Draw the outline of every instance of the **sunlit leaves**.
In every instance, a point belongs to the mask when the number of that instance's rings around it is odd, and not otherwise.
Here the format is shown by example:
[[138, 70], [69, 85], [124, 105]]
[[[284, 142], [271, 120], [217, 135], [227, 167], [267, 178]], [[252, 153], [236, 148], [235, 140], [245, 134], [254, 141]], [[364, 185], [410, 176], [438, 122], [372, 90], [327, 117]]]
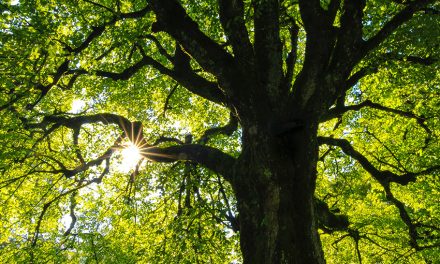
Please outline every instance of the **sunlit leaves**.
[[[146, 1], [14, 1], [2, 5], [0, 29], [0, 107], [7, 111], [1, 112], [0, 145], [0, 262], [10, 263], [45, 262], [176, 263], [229, 263], [240, 260], [237, 234], [233, 234], [227, 216], [237, 216], [232, 188], [215, 174], [188, 162], [157, 164], [144, 160], [136, 173], [133, 167], [121, 172], [122, 147], [112, 145], [122, 133], [117, 125], [109, 125], [104, 122], [84, 125], [76, 132], [70, 127], [43, 126], [44, 116], [114, 113], [142, 123], [146, 140], [150, 144], [162, 136], [175, 138], [174, 142], [196, 142], [208, 128], [224, 126], [228, 121], [229, 111], [194, 94], [152, 67], [145, 65], [129, 76], [111, 79], [111, 74], [121, 74], [147, 56], [171, 71], [177, 43], [166, 32], [152, 33], [151, 28], [155, 18], [151, 11], [138, 18], [123, 18], [122, 15], [145, 8]], [[372, 72], [347, 91], [346, 105], [355, 105], [369, 100], [400, 113], [367, 107], [345, 113], [341, 119], [330, 120], [320, 126], [320, 135], [346, 139], [379, 170], [400, 174], [419, 171], [438, 164], [439, 110], [439, 17], [423, 10], [402, 26], [357, 66], [356, 70], [367, 68]], [[397, 208], [387, 196], [382, 185], [364, 170], [357, 161], [336, 147], [323, 146], [320, 151], [316, 196], [328, 203], [332, 212], [347, 215], [351, 224], [347, 230], [332, 233], [321, 231], [324, 250], [329, 263], [349, 263], [361, 260], [367, 263], [397, 263], [439, 261], [434, 247], [418, 252], [410, 247], [408, 229]], [[438, 244], [439, 194], [438, 171], [421, 176], [406, 186], [392, 184], [390, 189], [419, 229], [418, 239], [421, 247]], [[304, 60], [307, 37], [296, 1], [281, 1], [280, 28], [284, 60], [295, 44], [298, 51], [293, 77], [300, 72]], [[232, 54], [232, 50], [219, 23], [217, 1], [180, 1], [201, 30]], [[404, 1], [367, 1], [363, 23], [363, 38], [368, 41], [394, 15], [405, 7]], [[230, 137], [220, 135], [211, 139], [207, 144], [237, 157], [242, 149], [239, 130]], [[114, 151], [107, 169], [105, 161], [70, 177], [65, 173], [103, 155], [109, 149]], [[244, 19], [252, 43], [254, 38], [252, 1], [244, 1]], [[189, 64], [196, 74], [215, 82], [215, 78], [192, 59]], [[291, 43], [289, 32], [293, 18], [299, 26], [298, 43]], [[340, 11], [333, 24], [335, 32], [340, 26]], [[329, 1], [320, 1], [323, 8], [328, 10]], [[77, 219], [75, 225], [64, 235], [73, 219]], [[439, 8], [435, 2], [429, 8]]]

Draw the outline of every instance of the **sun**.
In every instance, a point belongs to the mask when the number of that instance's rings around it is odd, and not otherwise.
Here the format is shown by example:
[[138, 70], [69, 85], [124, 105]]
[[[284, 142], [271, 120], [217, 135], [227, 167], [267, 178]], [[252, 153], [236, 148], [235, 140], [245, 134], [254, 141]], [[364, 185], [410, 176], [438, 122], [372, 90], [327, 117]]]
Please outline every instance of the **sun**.
[[119, 170], [123, 172], [128, 172], [136, 167], [137, 163], [142, 159], [142, 156], [138, 147], [132, 143], [128, 143], [122, 150], [121, 153], [122, 159], [120, 167], [119, 165]]

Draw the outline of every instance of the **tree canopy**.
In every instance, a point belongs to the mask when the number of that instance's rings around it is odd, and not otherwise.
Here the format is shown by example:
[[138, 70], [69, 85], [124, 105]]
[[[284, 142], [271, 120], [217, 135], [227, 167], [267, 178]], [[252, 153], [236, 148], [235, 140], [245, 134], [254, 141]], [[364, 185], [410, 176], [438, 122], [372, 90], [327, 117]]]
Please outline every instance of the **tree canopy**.
[[[316, 250], [311, 257], [333, 263], [440, 263], [440, 140], [440, 2], [425, 0], [350, 1], [328, 0], [67, 0], [15, 0], [0, 4], [0, 263], [249, 263], [258, 258], [265, 263], [298, 263], [299, 254], [287, 252], [302, 251], [295, 234], [310, 226], [318, 230], [318, 240], [307, 234]], [[252, 245], [252, 232], [263, 240]], [[284, 239], [283, 231], [293, 236]]]

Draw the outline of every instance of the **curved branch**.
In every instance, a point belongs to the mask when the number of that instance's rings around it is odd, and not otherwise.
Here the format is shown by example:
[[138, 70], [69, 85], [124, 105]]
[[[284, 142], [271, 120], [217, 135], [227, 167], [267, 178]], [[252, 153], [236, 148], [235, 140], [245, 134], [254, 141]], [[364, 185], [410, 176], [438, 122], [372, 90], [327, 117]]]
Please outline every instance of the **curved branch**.
[[418, 125], [424, 129], [427, 135], [425, 139], [424, 145], [423, 149], [427, 147], [432, 138], [432, 132], [430, 128], [425, 124], [426, 118], [418, 116], [411, 112], [399, 110], [381, 105], [382, 104], [375, 103], [369, 100], [367, 100], [359, 104], [347, 106], [337, 106], [331, 109], [321, 118], [321, 122], [325, 122], [334, 118], [340, 118], [344, 114], [349, 111], [358, 111], [364, 107], [368, 107], [379, 110], [391, 113], [407, 118], [415, 119]]
[[40, 84], [36, 84], [35, 88], [41, 92], [39, 96], [36, 101], [31, 104], [29, 104], [25, 107], [29, 110], [31, 110], [44, 98], [51, 88], [55, 86], [61, 78], [64, 73], [68, 71], [68, 69], [70, 61], [66, 58], [58, 67], [56, 71], [52, 76], [53, 76], [53, 81], [50, 83], [46, 85]]
[[191, 59], [187, 53], [176, 43], [175, 53], [171, 60], [173, 64], [173, 71], [168, 74], [168, 75], [184, 87], [191, 92], [200, 96], [212, 102], [220, 104], [227, 104], [227, 100], [222, 90], [221, 90], [216, 82], [209, 81], [195, 73], [195, 71], [191, 68], [190, 63]]
[[[97, 158], [79, 166], [72, 170], [65, 169], [63, 172], [66, 177], [69, 178], [81, 172], [83, 172], [87, 170], [92, 167], [96, 167], [101, 165], [105, 160], [106, 162], [106, 167], [105, 167], [101, 177], [100, 178], [109, 172], [109, 160], [115, 151], [119, 146], [120, 143], [123, 137], [119, 137], [112, 146], [105, 151], [102, 155]], [[100, 182], [100, 179], [95, 182]]]
[[388, 184], [392, 182], [397, 183], [402, 185], [406, 185], [411, 182], [416, 182], [417, 176], [424, 175], [440, 170], [440, 165], [436, 165], [421, 171], [417, 172], [410, 172], [400, 175], [398, 175], [387, 170], [383, 171], [378, 169], [363, 155], [359, 152], [355, 150], [348, 140], [344, 139], [338, 139], [327, 137], [318, 137], [319, 144], [324, 144], [341, 148], [343, 152], [354, 159], [368, 172], [379, 182], [382, 184]]
[[419, 246], [417, 242], [418, 235], [416, 227], [412, 221], [408, 213], [405, 208], [405, 205], [400, 201], [396, 198], [394, 196], [391, 191], [389, 183], [382, 186], [385, 188], [386, 198], [391, 202], [398, 208], [399, 212], [399, 214], [402, 220], [408, 228], [409, 235], [410, 239], [410, 244], [414, 249], [418, 250]]
[[103, 177], [109, 172], [109, 160], [115, 151], [116, 149], [120, 148], [120, 143], [123, 137], [119, 137], [115, 142], [114, 145], [109, 148], [101, 155], [97, 158], [81, 164], [73, 169], [68, 169], [63, 163], [58, 160], [54, 158], [49, 156], [44, 156], [47, 158], [58, 164], [59, 169], [55, 168], [53, 165], [46, 161], [42, 160], [42, 162], [46, 164], [52, 168], [52, 170], [35, 170], [34, 172], [44, 173], [59, 174], [63, 174], [67, 178], [71, 178], [76, 175], [82, 172], [86, 171], [92, 167], [96, 167], [101, 165], [105, 160], [106, 164], [104, 170], [99, 178], [95, 178], [95, 182], [99, 183]]
[[232, 178], [232, 169], [235, 163], [235, 158], [215, 148], [197, 144], [182, 144], [184, 145], [179, 145], [161, 148], [159, 147], [147, 147], [141, 149], [141, 154], [143, 157], [156, 162], [168, 162], [183, 161], [187, 160], [195, 162], [209, 169], [222, 175], [226, 180], [230, 182]]
[[[68, 169], [62, 163], [55, 159], [48, 157], [58, 164], [60, 168], [47, 172], [54, 173], [61, 173], [65, 175], [65, 177], [70, 178], [79, 173], [87, 170], [92, 167], [100, 166], [105, 160], [108, 164], [108, 161], [118, 147], [123, 137], [128, 137], [131, 141], [140, 142], [144, 141], [143, 136], [141, 137], [138, 132], [141, 131], [139, 122], [131, 122], [123, 116], [107, 113], [99, 114], [84, 116], [78, 116], [70, 117], [53, 115], [44, 117], [42, 122], [34, 124], [26, 124], [26, 128], [41, 128], [45, 130], [50, 125], [50, 129], [45, 132], [44, 137], [46, 137], [58, 128], [62, 126], [72, 129], [74, 133], [73, 138], [73, 143], [77, 149], [75, 151], [78, 158], [81, 162], [81, 164], [73, 169]], [[82, 126], [86, 124], [96, 124], [94, 123], [113, 124], [118, 126], [125, 133], [117, 138], [113, 145], [107, 149], [104, 153], [97, 158], [87, 162], [85, 162], [77, 146], [79, 133]], [[102, 175], [107, 174], [109, 169], [107, 164]]]
[[413, 223], [408, 212], [405, 208], [405, 205], [392, 194], [390, 186], [390, 183], [394, 182], [402, 185], [406, 185], [410, 182], [415, 182], [418, 176], [428, 174], [440, 170], [440, 164], [416, 173], [412, 173], [410, 172], [402, 175], [398, 175], [389, 171], [382, 171], [375, 168], [367, 158], [353, 148], [347, 139], [338, 139], [322, 137], [318, 138], [320, 144], [325, 144], [340, 147], [343, 151], [346, 154], [358, 161], [365, 170], [375, 179], [381, 184], [385, 191], [387, 200], [396, 206], [399, 212], [400, 217], [404, 223], [408, 228], [410, 242], [410, 246], [416, 250], [420, 250], [424, 247], [420, 247], [417, 241], [420, 238], [417, 231], [417, 224]]
[[[119, 80], [127, 80], [135, 74], [141, 69], [146, 66], [151, 66], [153, 67], [162, 73], [167, 75], [171, 75], [172, 71], [167, 68], [152, 58], [144, 54], [143, 53], [143, 58], [139, 61], [132, 65], [126, 68], [120, 73], [98, 70], [94, 71], [93, 74], [97, 76], [108, 78], [116, 81]], [[69, 73], [91, 74], [84, 70], [73, 70]]]
[[[53, 123], [73, 129], [80, 128], [83, 124], [94, 123], [113, 124], [118, 125], [120, 129], [124, 131], [125, 135], [139, 146], [144, 157], [157, 162], [172, 162], [180, 160], [190, 160], [198, 163], [212, 170], [221, 174], [225, 177], [230, 177], [232, 167], [235, 162], [234, 158], [224, 153], [217, 149], [208, 146], [188, 144], [184, 145], [167, 147], [165, 148], [153, 147], [145, 142], [144, 136], [142, 134], [142, 124], [139, 122], [131, 122], [126, 118], [119, 115], [107, 113], [93, 115], [69, 117], [59, 116], [46, 116], [41, 123], [32, 125], [36, 127], [43, 127]], [[108, 151], [95, 160], [87, 163], [75, 169], [74, 172], [79, 171], [83, 171], [84, 168], [92, 166], [101, 162], [112, 154], [114, 148], [110, 148]], [[116, 146], [120, 141], [115, 141]]]
[[73, 143], [75, 148], [75, 152], [78, 159], [81, 163], [82, 164], [86, 163], [83, 157], [78, 144], [79, 144], [79, 138], [80, 130], [81, 129], [77, 128], [73, 130]]
[[[229, 180], [231, 179], [231, 171], [236, 159], [219, 150], [211, 147], [193, 144], [186, 144], [162, 148], [149, 145], [146, 141], [142, 133], [142, 124], [139, 122], [131, 122], [126, 118], [119, 115], [107, 113], [93, 115], [69, 117], [61, 116], [46, 116], [41, 123], [27, 125], [30, 127], [39, 127], [43, 128], [51, 124], [59, 126], [64, 126], [75, 130], [81, 128], [82, 125], [93, 123], [114, 124], [124, 131], [124, 136], [128, 137], [133, 142], [141, 149], [141, 153], [144, 157], [157, 162], [172, 162], [182, 160], [190, 160], [198, 163], [222, 175]], [[105, 153], [96, 159], [83, 164], [72, 170], [63, 167], [58, 173], [64, 173], [66, 177], [70, 177], [91, 167], [100, 165], [105, 160], [109, 159], [119, 144], [122, 139], [122, 136], [116, 140], [114, 145], [108, 149]]]
[[350, 76], [345, 82], [345, 88], [344, 90], [346, 91], [358, 83], [358, 81], [364, 77], [377, 72], [378, 71], [378, 67], [374, 65], [370, 65], [363, 68], [362, 68]]
[[151, 6], [156, 15], [157, 20], [152, 26], [152, 31], [155, 32], [164, 31], [168, 33], [183, 46], [186, 51], [206, 70], [221, 79], [229, 68], [230, 73], [231, 71], [231, 65], [233, 65], [233, 57], [225, 51], [222, 47], [203, 33], [200, 30], [196, 22], [193, 21], [181, 5], [178, 0], [151, 0]]
[[167, 96], [165, 101], [164, 106], [163, 113], [162, 113], [165, 118], [166, 114], [166, 111], [169, 109], [171, 109], [170, 105], [169, 107], [169, 102], [172, 96], [178, 87], [178, 84], [176, 84], [171, 90]]
[[112, 72], [100, 70], [97, 70], [93, 72], [89, 72], [83, 69], [75, 70], [69, 70], [68, 73], [78, 75], [83, 74], [101, 76], [99, 77], [109, 78], [116, 81], [119, 80], [127, 80], [130, 78], [140, 70], [146, 66], [151, 66], [161, 73], [170, 77], [191, 92], [204, 98], [212, 102], [220, 104], [226, 104], [226, 97], [215, 82], [209, 81], [198, 75], [191, 69], [176, 67], [175, 62], [175, 56], [172, 62], [175, 66], [174, 70], [169, 69], [148, 55], [141, 49], [140, 50], [143, 56], [141, 60], [123, 70], [122, 72]]
[[344, 114], [349, 111], [357, 111], [365, 107], [369, 107], [374, 109], [381, 110], [386, 112], [393, 113], [406, 118], [410, 118], [415, 119], [420, 126], [425, 130], [428, 135], [432, 135], [432, 132], [425, 123], [426, 119], [422, 117], [418, 116], [411, 112], [399, 110], [381, 105], [382, 104], [375, 103], [369, 100], [367, 100], [359, 104], [332, 108], [327, 113], [327, 114], [322, 117], [322, 122], [327, 121], [334, 118], [340, 117]]
[[109, 113], [103, 113], [99, 114], [80, 116], [75, 116], [71, 117], [69, 116], [55, 115], [45, 116], [41, 122], [33, 124], [27, 124], [27, 128], [44, 128], [52, 124], [59, 126], [64, 126], [73, 129], [79, 129], [82, 125], [87, 124], [95, 123], [112, 124], [118, 125], [122, 130], [127, 131], [127, 129], [131, 127], [132, 122], [123, 116]]

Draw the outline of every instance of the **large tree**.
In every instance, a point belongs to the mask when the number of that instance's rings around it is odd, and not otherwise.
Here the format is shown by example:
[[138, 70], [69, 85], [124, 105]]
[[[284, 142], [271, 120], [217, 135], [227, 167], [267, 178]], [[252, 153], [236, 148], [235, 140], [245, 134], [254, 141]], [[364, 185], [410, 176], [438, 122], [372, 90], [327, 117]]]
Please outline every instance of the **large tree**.
[[[234, 243], [238, 234], [243, 263], [324, 263], [326, 258], [336, 263], [361, 262], [437, 262], [440, 243], [439, 177], [440, 49], [440, 2], [432, 0], [320, 0], [283, 1], [279, 0], [69, 0], [21, 0], [1, 4], [0, 42], [1, 112], [0, 148], [1, 172], [1, 260], [11, 262], [70, 261], [151, 262], [220, 263], [241, 260]], [[121, 156], [131, 141], [140, 151], [141, 158], [129, 172], [122, 171]]]

